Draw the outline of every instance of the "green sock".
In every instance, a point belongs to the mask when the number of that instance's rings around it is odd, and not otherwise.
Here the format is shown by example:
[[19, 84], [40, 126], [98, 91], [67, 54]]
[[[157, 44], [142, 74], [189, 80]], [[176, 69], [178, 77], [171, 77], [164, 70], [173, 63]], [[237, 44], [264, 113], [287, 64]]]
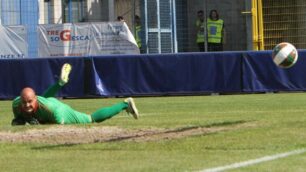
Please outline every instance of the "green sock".
[[127, 108], [128, 106], [129, 105], [125, 102], [121, 102], [109, 107], [102, 108], [98, 110], [91, 115], [93, 122], [101, 122], [114, 116], [119, 113], [123, 110]]
[[44, 92], [42, 96], [47, 98], [50, 97], [55, 97], [56, 94], [62, 87], [58, 82], [52, 85]]

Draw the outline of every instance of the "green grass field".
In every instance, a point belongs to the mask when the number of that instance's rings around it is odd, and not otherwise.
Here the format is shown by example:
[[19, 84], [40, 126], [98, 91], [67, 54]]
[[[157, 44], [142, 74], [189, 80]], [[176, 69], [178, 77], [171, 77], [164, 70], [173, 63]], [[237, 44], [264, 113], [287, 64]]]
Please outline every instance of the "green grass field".
[[[138, 108], [141, 113], [141, 118], [136, 120], [122, 113], [109, 120], [98, 124], [78, 125], [72, 127], [89, 128], [117, 127], [131, 132], [135, 131], [132, 139], [122, 138], [107, 141], [73, 144], [58, 144], [50, 143], [9, 141], [0, 137], [0, 163], [1, 171], [122, 171], [126, 172], [145, 171], [159, 172], [186, 171], [203, 171], [207, 169], [224, 166], [236, 163], [306, 148], [306, 93], [279, 93], [274, 94], [223, 95], [217, 96], [190, 96], [168, 97], [151, 97], [135, 98]], [[290, 156], [234, 169], [227, 171], [270, 171], [274, 172], [305, 171], [306, 167], [306, 152]], [[54, 126], [50, 125], [42, 126], [27, 126], [15, 127], [9, 126], [12, 118], [11, 101], [0, 101], [0, 134], [21, 133], [27, 131], [44, 130]], [[110, 99], [65, 99], [64, 101], [75, 109], [84, 112], [90, 113], [102, 106], [107, 106], [122, 100], [118, 98]], [[143, 138], [137, 135], [137, 132], [147, 130], [160, 131], [161, 135], [148, 134]]]

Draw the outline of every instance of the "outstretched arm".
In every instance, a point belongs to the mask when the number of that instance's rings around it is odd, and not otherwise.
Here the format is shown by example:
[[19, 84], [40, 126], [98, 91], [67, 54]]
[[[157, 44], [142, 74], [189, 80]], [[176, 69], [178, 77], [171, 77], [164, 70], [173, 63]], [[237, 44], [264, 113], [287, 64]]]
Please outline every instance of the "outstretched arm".
[[29, 123], [31, 125], [39, 124], [39, 121], [35, 118], [31, 116], [26, 116], [22, 114], [20, 106], [20, 97], [17, 97], [17, 98], [13, 100], [12, 106], [12, 110], [14, 115], [14, 119], [11, 121], [11, 125], [15, 126], [16, 125], [26, 125], [24, 124]]
[[26, 125], [24, 124], [29, 123], [31, 125], [38, 125], [39, 123], [39, 122], [37, 119], [33, 118], [26, 118], [28, 119], [20, 118], [14, 118], [11, 123], [12, 126], [19, 125]]
[[15, 118], [12, 120], [11, 124], [12, 126], [19, 125], [25, 125], [27, 123], [31, 125], [38, 125], [39, 123], [39, 122], [36, 118], [32, 117], [26, 117], [26, 118], [22, 116], [20, 115], [22, 114], [16, 114], [14, 113]]
[[12, 126], [19, 125], [25, 125], [26, 123], [24, 119], [20, 118], [14, 118], [11, 123]]
[[14, 115], [14, 119], [12, 120], [11, 125], [25, 125], [26, 122], [22, 116], [21, 112], [20, 111], [19, 104], [20, 106], [20, 97], [17, 97], [17, 98], [13, 100], [12, 105], [12, 111]]

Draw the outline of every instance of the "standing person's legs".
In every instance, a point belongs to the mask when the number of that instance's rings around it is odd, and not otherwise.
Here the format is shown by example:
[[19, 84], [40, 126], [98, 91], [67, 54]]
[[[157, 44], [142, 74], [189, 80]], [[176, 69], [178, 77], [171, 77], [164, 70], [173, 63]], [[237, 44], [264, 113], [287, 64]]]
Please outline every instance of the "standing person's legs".
[[217, 48], [216, 52], [217, 51], [223, 51], [223, 44], [222, 43], [218, 43]]
[[207, 46], [208, 52], [214, 51], [212, 43], [208, 43]]
[[204, 52], [205, 50], [205, 46], [204, 42], [200, 42], [202, 43], [197, 43], [198, 47], [200, 52]]
[[208, 43], [208, 51], [223, 51], [223, 47], [222, 43]]

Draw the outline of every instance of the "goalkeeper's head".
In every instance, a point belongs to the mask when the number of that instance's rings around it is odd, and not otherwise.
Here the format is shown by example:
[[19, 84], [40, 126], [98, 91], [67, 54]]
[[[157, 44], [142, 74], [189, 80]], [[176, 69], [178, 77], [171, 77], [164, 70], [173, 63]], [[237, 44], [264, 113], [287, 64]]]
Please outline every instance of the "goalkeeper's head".
[[31, 88], [29, 87], [27, 87], [22, 90], [20, 95], [21, 103], [21, 110], [26, 113], [29, 114], [30, 114], [34, 113], [37, 109], [38, 105], [37, 98], [35, 91]]

